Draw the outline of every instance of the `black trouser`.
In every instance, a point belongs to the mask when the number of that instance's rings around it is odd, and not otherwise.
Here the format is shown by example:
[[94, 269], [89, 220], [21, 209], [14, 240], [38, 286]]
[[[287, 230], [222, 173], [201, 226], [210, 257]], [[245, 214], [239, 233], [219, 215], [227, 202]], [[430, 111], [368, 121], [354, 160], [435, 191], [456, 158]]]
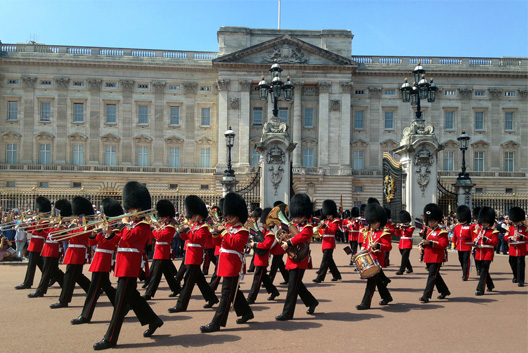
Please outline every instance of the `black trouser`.
[[256, 266], [252, 284], [250, 291], [248, 295], [248, 299], [256, 300], [258, 293], [260, 289], [261, 283], [265, 285], [264, 286], [268, 294], [278, 294], [278, 290], [273, 284], [268, 276], [266, 266]]
[[172, 292], [179, 292], [181, 288], [180, 287], [180, 283], [176, 280], [174, 276], [177, 272], [172, 260], [168, 259], [154, 259], [152, 263], [150, 278], [145, 294], [154, 297], [157, 290], [158, 289], [162, 274], [163, 274]]
[[386, 266], [390, 266], [390, 251], [386, 251], [385, 253], [384, 251], [385, 261]]
[[[220, 277], [217, 276], [217, 269], [215, 266], [215, 270], [210, 280], [209, 285], [215, 292], [218, 287], [220, 281]], [[215, 260], [217, 264], [218, 262], [219, 255], [215, 255]]]
[[205, 258], [204, 260], [203, 267], [203, 271], [204, 275], [207, 275], [209, 271], [210, 265], [210, 263], [213, 263], [215, 266], [215, 273], [216, 271], [217, 259], [214, 253], [215, 248], [206, 248], [205, 251], [206, 256], [207, 260]]
[[493, 281], [489, 273], [489, 269], [490, 267], [491, 261], [481, 260], [475, 260], [476, 267], [480, 270], [480, 276], [476, 291], [485, 292], [485, 286], [487, 286], [488, 290], [491, 290], [495, 288]]
[[62, 289], [64, 280], [64, 275], [63, 271], [59, 269], [58, 265], [59, 259], [58, 257], [43, 257], [43, 264], [42, 275], [37, 291], [43, 294], [47, 293], [48, 286], [50, 282], [50, 279], [57, 281]]
[[442, 277], [439, 272], [442, 263], [426, 263], [426, 267], [428, 271], [428, 276], [425, 290], [423, 295], [427, 298], [431, 298], [435, 284], [437, 289], [440, 294], [446, 294], [450, 292]]
[[84, 304], [81, 316], [89, 320], [91, 320], [94, 311], [98, 300], [100, 295], [100, 289], [103, 289], [112, 304], [115, 305], [116, 290], [111, 284], [109, 276], [109, 272], [92, 272], [92, 278], [88, 292]]
[[33, 283], [37, 265], [42, 272], [43, 266], [43, 261], [40, 252], [29, 251], [29, 260], [26, 272], [25, 278], [23, 283], [26, 287], [30, 287], [34, 284]]
[[175, 276], [177, 282], [179, 286], [184, 277], [186, 270], [185, 259], [185, 255], [182, 259], [182, 261], [178, 270]]
[[351, 248], [352, 254], [350, 255], [354, 256], [357, 252], [358, 246], [358, 241], [351, 240], [349, 243]]
[[220, 326], [225, 327], [230, 309], [230, 304], [234, 301], [234, 308], [237, 316], [244, 316], [253, 312], [252, 311], [248, 303], [241, 290], [236, 290], [239, 286], [238, 276], [236, 277], [223, 277], [223, 279], [220, 302], [211, 323]]
[[332, 274], [333, 278], [337, 279], [341, 279], [341, 275], [337, 267], [333, 258], [333, 253], [334, 249], [324, 249], [323, 252], [322, 262], [321, 263], [316, 280], [324, 281], [326, 274], [329, 268]]
[[509, 256], [509, 260], [510, 266], [512, 270], [514, 278], [519, 283], [525, 283], [525, 256]]
[[297, 296], [299, 296], [307, 308], [308, 307], [319, 304], [315, 297], [311, 294], [302, 281], [305, 269], [297, 269], [299, 268], [289, 270], [289, 275], [288, 290], [283, 309], [282, 315], [286, 315], [289, 319], [293, 318], [297, 300]]
[[470, 255], [471, 251], [469, 250], [467, 251], [458, 251], [459, 262], [460, 262], [462, 268], [463, 276], [464, 280], [469, 278], [470, 266]]
[[361, 304], [366, 305], [364, 306], [370, 307], [371, 305], [372, 298], [376, 288], [377, 287], [380, 295], [382, 299], [388, 301], [392, 301], [392, 298], [384, 280], [382, 279], [387, 276], [385, 276], [382, 268], [379, 273], [367, 279], [367, 282], [364, 295]]
[[64, 276], [64, 280], [62, 288], [59, 299], [59, 302], [64, 303], [70, 303], [72, 298], [72, 297], [76, 282], [87, 294], [90, 286], [90, 280], [82, 273], [83, 269], [83, 264], [68, 264]]
[[248, 272], [253, 272], [255, 271], [255, 267], [254, 262], [255, 255], [254, 253], [251, 257], [250, 266], [249, 264]]
[[124, 320], [125, 315], [129, 307], [133, 310], [141, 325], [144, 325], [152, 323], [159, 319], [145, 299], [140, 294], [137, 290], [137, 277], [120, 277], [117, 282], [117, 286], [113, 312], [110, 324], [104, 338], [112, 343], [116, 343]]
[[399, 249], [401, 256], [401, 263], [400, 267], [399, 272], [404, 272], [405, 270], [406, 269], [412, 272], [413, 270], [412, 266], [410, 262], [410, 253], [412, 249]]
[[175, 307], [184, 311], [187, 310], [188, 304], [190, 300], [192, 292], [194, 288], [195, 284], [197, 284], [204, 298], [208, 302], [217, 301], [217, 297], [213, 289], [207, 283], [203, 274], [200, 269], [200, 265], [186, 265], [187, 268], [185, 276], [185, 282]]
[[289, 273], [285, 268], [285, 264], [283, 260], [283, 255], [273, 255], [269, 275], [271, 282], [273, 283], [275, 277], [278, 269], [279, 270], [280, 270], [284, 280], [284, 282], [288, 283], [289, 279]]

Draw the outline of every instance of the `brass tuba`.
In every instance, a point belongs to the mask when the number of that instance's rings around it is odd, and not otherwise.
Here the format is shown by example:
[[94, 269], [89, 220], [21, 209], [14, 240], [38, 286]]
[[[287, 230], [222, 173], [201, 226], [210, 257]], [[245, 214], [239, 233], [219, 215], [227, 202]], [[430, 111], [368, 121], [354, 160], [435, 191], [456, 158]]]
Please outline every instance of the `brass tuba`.
[[[278, 229], [275, 234], [275, 238], [278, 243], [286, 242], [299, 233], [299, 231], [291, 222], [286, 215], [288, 212], [288, 207], [286, 204], [282, 204], [277, 206], [271, 210], [266, 219], [266, 225], [270, 228], [276, 225]], [[309, 254], [309, 245], [307, 241], [288, 248], [286, 252], [291, 260], [295, 262], [303, 262]]]

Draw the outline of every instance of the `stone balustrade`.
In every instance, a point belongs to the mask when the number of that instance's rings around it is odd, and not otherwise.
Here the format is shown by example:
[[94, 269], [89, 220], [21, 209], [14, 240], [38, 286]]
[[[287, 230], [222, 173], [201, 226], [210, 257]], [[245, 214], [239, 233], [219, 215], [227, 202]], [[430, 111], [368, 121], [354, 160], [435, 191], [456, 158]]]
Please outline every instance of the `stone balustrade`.
[[143, 167], [139, 166], [131, 166], [81, 165], [50, 165], [28, 164], [0, 164], [0, 170], [21, 171], [21, 170], [34, 171], [49, 171], [72, 172], [77, 172], [81, 171], [86, 172], [109, 172], [114, 173], [118, 172], [149, 173], [161, 173], [165, 174], [169, 173], [198, 174], [214, 174], [217, 170], [214, 168], [178, 167], [161, 167], [147, 166]]

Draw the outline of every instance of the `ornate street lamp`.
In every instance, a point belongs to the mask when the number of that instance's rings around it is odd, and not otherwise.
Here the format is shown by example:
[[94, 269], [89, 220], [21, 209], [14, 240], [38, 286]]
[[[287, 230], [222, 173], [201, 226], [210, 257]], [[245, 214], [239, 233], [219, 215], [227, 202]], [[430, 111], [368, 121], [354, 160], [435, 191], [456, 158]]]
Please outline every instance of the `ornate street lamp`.
[[227, 176], [234, 176], [235, 174], [234, 170], [232, 169], [231, 158], [231, 148], [233, 147], [234, 143], [234, 139], [236, 135], [232, 129], [231, 125], [230, 124], [228, 129], [224, 134], [226, 138], [226, 145], [228, 149], [228, 163], [227, 167], [228, 169], [224, 171], [224, 175]]
[[267, 83], [263, 75], [261, 80], [256, 88], [259, 92], [259, 96], [261, 100], [267, 100], [268, 96], [268, 93], [271, 93], [273, 101], [274, 106], [273, 111], [273, 117], [278, 119], [278, 100], [282, 93], [286, 101], [291, 101], [293, 98], [293, 93], [294, 85], [291, 83], [289, 75], [287, 78], [287, 82], [283, 82], [281, 79], [281, 75], [282, 69], [276, 59], [270, 68], [271, 78], [271, 84]]
[[421, 109], [420, 100], [425, 98], [429, 102], [434, 102], [436, 98], [436, 93], [438, 90], [437, 85], [433, 83], [433, 79], [431, 77], [430, 83], [425, 77], [425, 71], [419, 61], [418, 64], [413, 71], [414, 81], [412, 85], [408, 83], [406, 78], [400, 89], [403, 102], [411, 102], [411, 105], [417, 105], [416, 119], [423, 119]]
[[459, 147], [462, 152], [462, 171], [463, 172], [459, 173], [458, 179], [469, 179], [469, 175], [466, 171], [465, 156], [465, 152], [468, 148], [470, 137], [470, 136], [466, 134], [465, 130], [463, 130], [462, 133], [457, 139], [459, 142]]

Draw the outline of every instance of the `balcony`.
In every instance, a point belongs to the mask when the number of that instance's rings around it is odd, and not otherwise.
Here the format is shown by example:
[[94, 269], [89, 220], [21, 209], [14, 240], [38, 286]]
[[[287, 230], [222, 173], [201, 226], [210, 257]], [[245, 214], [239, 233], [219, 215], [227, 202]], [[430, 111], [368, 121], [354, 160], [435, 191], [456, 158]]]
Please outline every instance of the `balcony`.
[[69, 172], [73, 173], [84, 172], [111, 173], [157, 173], [166, 174], [170, 173], [191, 174], [214, 174], [217, 170], [213, 168], [180, 167], [180, 168], [145, 166], [146, 167], [134, 166], [125, 166], [77, 165], [49, 165], [27, 164], [0, 164], [0, 170], [17, 171], [41, 171], [64, 172]]

